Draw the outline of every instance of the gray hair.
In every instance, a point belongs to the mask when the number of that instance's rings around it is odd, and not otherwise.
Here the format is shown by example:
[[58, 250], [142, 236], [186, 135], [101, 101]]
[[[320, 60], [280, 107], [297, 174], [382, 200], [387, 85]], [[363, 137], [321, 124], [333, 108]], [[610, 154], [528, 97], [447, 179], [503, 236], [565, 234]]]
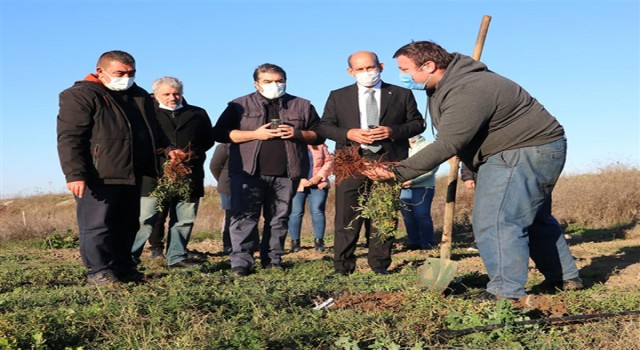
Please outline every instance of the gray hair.
[[165, 76], [155, 80], [152, 84], [152, 91], [155, 92], [160, 86], [161, 85], [166, 85], [172, 87], [173, 87], [179, 90], [182, 95], [183, 93], [183, 83], [178, 78]]

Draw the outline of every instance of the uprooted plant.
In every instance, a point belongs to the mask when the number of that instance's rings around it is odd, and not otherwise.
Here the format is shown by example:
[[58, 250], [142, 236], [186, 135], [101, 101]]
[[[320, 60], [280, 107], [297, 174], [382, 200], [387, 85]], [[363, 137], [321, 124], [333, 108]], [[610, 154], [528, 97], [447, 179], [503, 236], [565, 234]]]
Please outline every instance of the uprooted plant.
[[156, 185], [150, 196], [157, 199], [157, 210], [162, 211], [165, 206], [174, 199], [188, 201], [191, 193], [191, 179], [189, 176], [191, 170], [188, 164], [193, 154], [188, 145], [180, 152], [175, 152], [173, 157], [168, 158], [163, 164], [163, 173]]
[[400, 215], [400, 211], [405, 204], [400, 199], [400, 192], [402, 188], [400, 183], [387, 181], [374, 181], [369, 189], [360, 194], [358, 201], [358, 205], [355, 209], [360, 211], [359, 216], [363, 218], [370, 219], [372, 226], [376, 228], [380, 238], [386, 239], [394, 237], [397, 229], [397, 223]]
[[[380, 238], [385, 239], [395, 236], [397, 224], [403, 204], [400, 200], [401, 183], [389, 181], [373, 181], [370, 187], [360, 193], [358, 199], [358, 206], [354, 209], [359, 212], [358, 217], [371, 220], [371, 223], [376, 229]], [[358, 146], [352, 146], [336, 150], [334, 154], [334, 161], [333, 172], [336, 178], [334, 182], [339, 183], [346, 179], [357, 175], [374, 166], [395, 164], [392, 162], [385, 162], [382, 155], [378, 160], [371, 160], [361, 157], [358, 151]]]

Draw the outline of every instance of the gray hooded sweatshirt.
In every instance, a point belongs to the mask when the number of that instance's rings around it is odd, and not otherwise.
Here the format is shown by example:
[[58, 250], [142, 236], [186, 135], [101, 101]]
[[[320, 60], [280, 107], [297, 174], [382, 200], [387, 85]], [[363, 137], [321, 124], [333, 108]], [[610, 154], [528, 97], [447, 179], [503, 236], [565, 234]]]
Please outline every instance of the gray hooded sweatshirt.
[[398, 181], [406, 181], [431, 170], [456, 154], [466, 166], [475, 172], [491, 156], [506, 150], [542, 145], [564, 138], [564, 129], [552, 115], [534, 98], [518, 84], [489, 70], [485, 64], [462, 54], [454, 53], [454, 57], [436, 89], [428, 91], [428, 106], [433, 125], [438, 132], [435, 141], [424, 148], [413, 156], [399, 163], [394, 170]]

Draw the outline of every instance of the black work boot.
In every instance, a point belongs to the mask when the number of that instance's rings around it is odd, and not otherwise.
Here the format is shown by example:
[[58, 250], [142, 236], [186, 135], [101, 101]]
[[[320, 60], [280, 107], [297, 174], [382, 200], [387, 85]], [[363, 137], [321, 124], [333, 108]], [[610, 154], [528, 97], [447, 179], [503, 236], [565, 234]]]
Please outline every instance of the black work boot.
[[297, 252], [301, 250], [300, 240], [291, 240], [291, 246], [290, 251], [293, 252]]
[[154, 259], [161, 259], [165, 260], [166, 258], [164, 254], [163, 253], [163, 247], [159, 247], [159, 248], [156, 247], [152, 247], [151, 250], [151, 258]]
[[314, 247], [315, 251], [322, 252], [325, 250], [324, 242], [323, 239], [315, 239], [314, 243]]

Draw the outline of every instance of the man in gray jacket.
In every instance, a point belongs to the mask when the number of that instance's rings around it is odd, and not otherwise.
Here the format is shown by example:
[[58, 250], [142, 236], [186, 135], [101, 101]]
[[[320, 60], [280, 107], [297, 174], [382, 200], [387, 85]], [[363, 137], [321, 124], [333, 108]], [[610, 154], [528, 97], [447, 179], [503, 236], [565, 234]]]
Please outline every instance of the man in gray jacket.
[[427, 91], [429, 110], [433, 124], [438, 132], [436, 140], [416, 154], [391, 169], [376, 168], [365, 173], [373, 179], [384, 179], [393, 177], [403, 182], [432, 169], [456, 154], [470, 170], [477, 172], [473, 217], [473, 225], [476, 242], [490, 279], [486, 291], [478, 297], [485, 300], [512, 299], [524, 296], [530, 255], [544, 277], [547, 285], [574, 289], [583, 287], [576, 266], [560, 226], [551, 213], [551, 194], [563, 168], [566, 156], [566, 140], [563, 127], [539, 102], [517, 84], [489, 70], [486, 65], [460, 53], [451, 54], [433, 42], [419, 41], [405, 45], [395, 52], [400, 72], [400, 79], [407, 88]]
[[321, 144], [325, 140], [314, 131], [319, 122], [319, 116], [310, 101], [286, 93], [286, 73], [281, 67], [266, 63], [256, 68], [253, 75], [255, 92], [231, 101], [214, 126], [214, 137], [217, 142], [231, 143], [229, 151], [229, 174], [231, 181], [231, 198], [232, 216], [230, 226], [232, 250], [230, 257], [233, 275], [237, 277], [247, 276], [253, 263], [253, 236], [257, 229], [260, 213], [264, 208], [265, 227], [260, 246], [261, 267], [281, 269], [281, 257], [284, 253], [284, 246], [291, 200], [296, 191], [300, 177], [307, 174], [309, 165], [307, 144]]

